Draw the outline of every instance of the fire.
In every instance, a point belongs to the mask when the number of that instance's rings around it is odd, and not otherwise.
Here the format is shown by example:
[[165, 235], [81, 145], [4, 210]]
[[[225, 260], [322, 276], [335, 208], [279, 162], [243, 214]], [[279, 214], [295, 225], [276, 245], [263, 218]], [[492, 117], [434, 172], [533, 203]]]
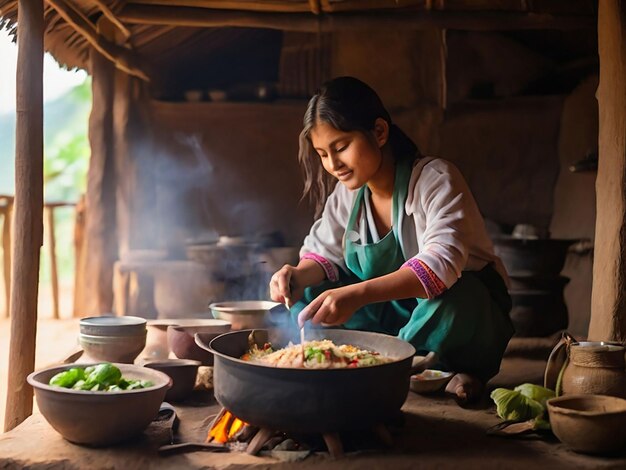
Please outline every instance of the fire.
[[231, 413], [223, 409], [223, 413], [217, 417], [214, 423], [208, 432], [207, 438], [207, 442], [218, 442], [223, 444], [227, 442], [240, 430], [241, 430], [246, 423], [236, 417]]

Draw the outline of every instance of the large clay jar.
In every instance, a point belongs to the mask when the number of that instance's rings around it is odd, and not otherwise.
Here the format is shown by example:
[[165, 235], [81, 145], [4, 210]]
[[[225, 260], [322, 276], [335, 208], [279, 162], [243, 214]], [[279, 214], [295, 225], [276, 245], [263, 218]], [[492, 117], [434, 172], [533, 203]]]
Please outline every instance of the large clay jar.
[[625, 349], [622, 345], [599, 342], [582, 342], [570, 344], [569, 349], [569, 361], [563, 372], [561, 383], [563, 394], [600, 394], [626, 398], [626, 374]]

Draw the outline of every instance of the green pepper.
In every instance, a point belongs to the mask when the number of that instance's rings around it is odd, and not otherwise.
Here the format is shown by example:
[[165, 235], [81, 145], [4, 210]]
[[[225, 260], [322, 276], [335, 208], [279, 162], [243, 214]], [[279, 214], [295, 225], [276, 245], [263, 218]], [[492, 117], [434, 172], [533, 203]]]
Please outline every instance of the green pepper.
[[85, 380], [85, 374], [83, 368], [71, 368], [71, 369], [61, 372], [53, 376], [49, 381], [49, 385], [66, 388], [71, 388], [80, 380]]
[[127, 383], [125, 390], [130, 390], [146, 388], [154, 385], [151, 381], [143, 380], [139, 380], [129, 379], [128, 378]]
[[105, 388], [110, 385], [116, 385], [120, 380], [122, 376], [120, 369], [110, 363], [103, 363], [97, 365], [87, 377], [86, 382], [92, 385], [96, 384], [101, 385]]
[[118, 383], [117, 386], [122, 390], [123, 390], [127, 389], [130, 384], [128, 380], [122, 377]]
[[305, 359], [308, 360], [314, 356], [315, 356], [321, 353], [321, 350], [317, 348], [311, 347], [306, 347], [305, 350]]

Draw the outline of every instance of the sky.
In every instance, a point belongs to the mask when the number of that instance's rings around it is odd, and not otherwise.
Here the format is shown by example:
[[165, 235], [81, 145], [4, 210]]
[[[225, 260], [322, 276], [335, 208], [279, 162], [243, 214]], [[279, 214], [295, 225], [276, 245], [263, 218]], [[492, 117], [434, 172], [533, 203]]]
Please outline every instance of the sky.
[[[14, 112], [15, 108], [16, 90], [16, 73], [17, 47], [11, 40], [7, 30], [0, 30], [0, 63], [2, 67], [0, 71], [0, 114], [10, 112]], [[83, 82], [86, 77], [86, 72], [82, 71], [69, 71], [62, 69], [50, 55], [46, 54], [44, 60], [44, 101], [51, 101], [69, 89]]]

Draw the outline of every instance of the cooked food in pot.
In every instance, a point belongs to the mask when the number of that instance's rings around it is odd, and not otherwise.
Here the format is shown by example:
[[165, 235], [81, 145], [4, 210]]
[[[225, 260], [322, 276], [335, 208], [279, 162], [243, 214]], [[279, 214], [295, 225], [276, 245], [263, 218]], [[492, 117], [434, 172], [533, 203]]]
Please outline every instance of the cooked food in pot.
[[336, 345], [331, 340], [309, 341], [302, 344], [290, 344], [285, 348], [274, 350], [268, 342], [261, 348], [255, 344], [241, 359], [245, 360], [270, 365], [275, 367], [294, 368], [322, 369], [367, 367], [391, 362], [395, 359], [383, 356], [376, 352], [360, 349], [351, 345]]

